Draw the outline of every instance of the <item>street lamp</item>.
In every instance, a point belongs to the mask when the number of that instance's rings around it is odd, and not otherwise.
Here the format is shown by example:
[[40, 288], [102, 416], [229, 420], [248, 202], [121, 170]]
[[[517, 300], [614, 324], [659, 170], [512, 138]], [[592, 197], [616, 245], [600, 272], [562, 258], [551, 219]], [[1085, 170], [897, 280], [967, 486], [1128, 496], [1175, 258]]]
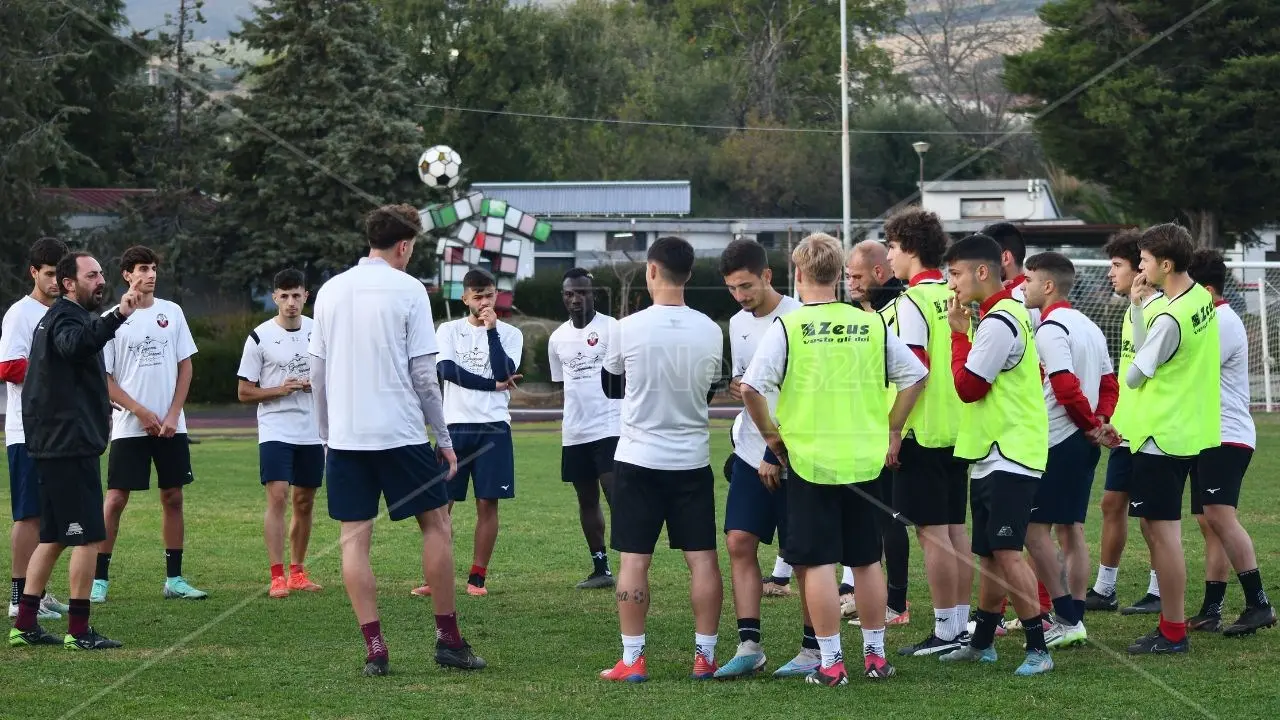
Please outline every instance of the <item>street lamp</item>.
[[848, 72], [848, 41], [846, 0], [840, 0], [840, 65], [841, 111], [842, 195], [842, 244], [846, 252], [851, 246], [851, 200], [849, 123]]
[[925, 176], [924, 173], [924, 156], [929, 150], [931, 146], [930, 143], [923, 141], [917, 141], [912, 145], [919, 158], [919, 183], [921, 196], [923, 196]]

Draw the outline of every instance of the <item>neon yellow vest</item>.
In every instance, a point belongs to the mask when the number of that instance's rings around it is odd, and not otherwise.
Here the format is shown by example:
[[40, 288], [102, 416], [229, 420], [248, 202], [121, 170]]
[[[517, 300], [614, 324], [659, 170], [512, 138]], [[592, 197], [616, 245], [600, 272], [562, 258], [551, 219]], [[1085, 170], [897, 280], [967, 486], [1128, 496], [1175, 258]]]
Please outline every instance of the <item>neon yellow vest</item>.
[[[1132, 307], [1126, 308], [1122, 323], [1122, 338], [1118, 366], [1119, 393], [1116, 408], [1110, 422], [1122, 438], [1128, 439], [1134, 407], [1133, 390], [1129, 388], [1125, 380], [1128, 368], [1132, 363], [1136, 354], [1133, 342], [1133, 329], [1129, 317]], [[1148, 331], [1157, 313], [1167, 305], [1168, 300], [1165, 296], [1159, 295], [1143, 308], [1143, 321]]]
[[[941, 448], [954, 446], [960, 428], [963, 404], [956, 393], [951, 373], [951, 331], [947, 317], [947, 302], [953, 294], [944, 283], [922, 283], [908, 288], [897, 300], [897, 304], [912, 303], [921, 311], [928, 328], [928, 343], [926, 349], [929, 360], [930, 373], [924, 389], [906, 422], [903, 435], [912, 434], [922, 447]], [[901, 324], [895, 322], [899, 333]]]
[[1156, 369], [1155, 375], [1132, 393], [1133, 407], [1128, 438], [1132, 451], [1137, 452], [1147, 439], [1153, 439], [1160, 450], [1169, 455], [1189, 457], [1221, 444], [1220, 346], [1218, 321], [1212, 295], [1197, 283], [1178, 297], [1170, 299], [1152, 319], [1166, 314], [1178, 322], [1180, 336], [1178, 348], [1170, 359]]
[[882, 403], [887, 379], [885, 337], [886, 329], [880, 317], [847, 304], [834, 302], [805, 306], [779, 318], [786, 332], [788, 353], [776, 411], [781, 436], [787, 448], [791, 470], [802, 479], [815, 484], [836, 485], [871, 481], [880, 474], [888, 447], [888, 415]]
[[1001, 322], [997, 319], [985, 320], [993, 313], [999, 311], [1013, 317], [1019, 326], [1024, 346], [1023, 355], [1015, 366], [998, 374], [988, 393], [977, 402], [965, 404], [965, 420], [956, 443], [955, 457], [975, 461], [985, 458], [995, 445], [1003, 457], [1029, 469], [1042, 472], [1046, 465], [1048, 450], [1048, 418], [1040, 372], [1040, 365], [1029, 314], [1022, 304], [1008, 297], [997, 302], [984, 317], [984, 321]]
[[[884, 322], [888, 332], [897, 333], [896, 320], [896, 300], [890, 302], [877, 311]], [[897, 394], [897, 386], [890, 382], [886, 382], [887, 404], [887, 411], [891, 410]]]

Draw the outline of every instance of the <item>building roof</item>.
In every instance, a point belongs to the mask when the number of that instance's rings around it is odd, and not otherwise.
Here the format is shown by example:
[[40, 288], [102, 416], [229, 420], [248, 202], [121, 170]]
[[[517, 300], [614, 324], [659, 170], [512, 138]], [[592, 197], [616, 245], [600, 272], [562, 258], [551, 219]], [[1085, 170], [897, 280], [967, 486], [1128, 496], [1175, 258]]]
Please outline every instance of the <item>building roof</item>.
[[691, 207], [690, 181], [681, 181], [590, 182], [473, 183], [472, 188], [488, 197], [501, 199], [527, 213], [545, 217], [676, 216], [689, 215]]
[[130, 199], [140, 196], [152, 194], [156, 191], [151, 189], [103, 188], [43, 188], [43, 194], [64, 199], [71, 211], [93, 214], [113, 214], [119, 205]]
[[1027, 191], [1030, 183], [1036, 182], [1044, 189], [1048, 189], [1048, 183], [1042, 180], [1022, 179], [996, 179], [992, 180], [942, 181], [935, 182], [927, 180], [924, 184], [924, 192], [994, 192]]

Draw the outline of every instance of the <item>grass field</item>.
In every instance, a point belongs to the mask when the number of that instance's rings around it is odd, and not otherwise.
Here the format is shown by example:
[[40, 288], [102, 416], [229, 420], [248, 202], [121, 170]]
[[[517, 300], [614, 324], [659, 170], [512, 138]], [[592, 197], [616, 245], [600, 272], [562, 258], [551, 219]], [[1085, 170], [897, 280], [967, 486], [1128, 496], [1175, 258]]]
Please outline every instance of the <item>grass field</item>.
[[[196, 482], [187, 492], [186, 576], [212, 596], [201, 602], [162, 600], [163, 558], [157, 492], [136, 495], [125, 515], [123, 535], [114, 555], [110, 602], [94, 607], [93, 624], [127, 644], [122, 650], [74, 655], [58, 648], [0, 649], [0, 718], [167, 718], [616, 717], [793, 718], [827, 716], [999, 718], [1032, 717], [1079, 718], [1280, 717], [1280, 629], [1241, 640], [1195, 636], [1190, 656], [1128, 659], [1123, 648], [1154, 625], [1151, 617], [1089, 616], [1091, 646], [1054, 653], [1057, 669], [1046, 677], [1023, 679], [1011, 675], [1021, 658], [1021, 634], [996, 641], [1001, 659], [996, 666], [945, 667], [935, 659], [893, 658], [900, 674], [878, 685], [858, 678], [836, 690], [768, 678], [726, 683], [689, 681], [693, 639], [685, 570], [679, 554], [661, 549], [654, 564], [648, 652], [651, 682], [623, 688], [598, 681], [596, 672], [615, 663], [620, 649], [612, 592], [572, 589], [590, 568], [571, 491], [559, 482], [559, 433], [555, 425], [517, 425], [518, 497], [503, 505], [503, 524], [485, 598], [459, 597], [461, 629], [490, 667], [474, 675], [442, 670], [432, 660], [434, 629], [429, 602], [408, 595], [420, 578], [419, 539], [415, 524], [380, 522], [375, 534], [374, 562], [393, 675], [362, 679], [363, 644], [340, 584], [336, 523], [328, 519], [321, 492], [309, 566], [324, 593], [273, 600], [266, 597], [267, 565], [261, 537], [262, 492], [257, 481], [256, 446], [250, 434], [205, 435], [193, 449]], [[1260, 417], [1260, 446], [1243, 493], [1244, 523], [1252, 531], [1269, 593], [1279, 598], [1280, 492], [1273, 480], [1280, 472], [1280, 423]], [[796, 652], [801, 624], [797, 599], [766, 600], [762, 625], [770, 672]], [[888, 632], [890, 653], [927, 633], [932, 618], [918, 550], [913, 546], [911, 600], [916, 611], [911, 626]], [[1120, 599], [1131, 603], [1145, 591], [1148, 562], [1135, 522], [1120, 577]], [[1189, 517], [1183, 530], [1189, 563], [1189, 611], [1198, 609], [1202, 588], [1201, 538]], [[470, 560], [474, 508], [460, 505], [455, 520], [455, 559], [463, 583]], [[724, 554], [726, 589], [718, 654], [731, 655], [737, 640]], [[724, 423], [718, 423], [712, 452], [716, 469], [729, 450]], [[1092, 546], [1097, 543], [1099, 479], [1088, 527]], [[66, 599], [65, 560], [55, 572], [52, 590]], [[1228, 614], [1239, 612], [1242, 594], [1233, 579], [1228, 595]], [[846, 651], [858, 656], [858, 629], [845, 626]], [[764, 547], [760, 556], [768, 569], [774, 551]], [[63, 633], [65, 620], [46, 625]], [[718, 480], [721, 509], [726, 485]]]

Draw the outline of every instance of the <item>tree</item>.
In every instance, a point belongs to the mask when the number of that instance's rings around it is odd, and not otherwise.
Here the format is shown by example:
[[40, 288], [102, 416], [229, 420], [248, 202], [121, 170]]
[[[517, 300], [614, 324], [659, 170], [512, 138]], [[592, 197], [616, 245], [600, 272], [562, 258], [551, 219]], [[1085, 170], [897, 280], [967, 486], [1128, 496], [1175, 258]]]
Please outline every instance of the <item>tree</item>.
[[[264, 63], [244, 69], [256, 85], [253, 94], [236, 105], [240, 123], [224, 151], [226, 169], [218, 194], [224, 199], [218, 214], [218, 231], [227, 241], [228, 272], [247, 285], [257, 284], [286, 266], [305, 270], [312, 281], [349, 267], [365, 249], [362, 237], [364, 215], [378, 205], [393, 202], [420, 202], [426, 195], [413, 167], [425, 140], [415, 121], [423, 92], [409, 77], [402, 51], [386, 39], [378, 13], [371, 3], [342, 0], [274, 0], [257, 6], [235, 38], [266, 55]], [[416, 252], [415, 261], [430, 263], [431, 250]]]
[[[1044, 5], [1039, 14], [1049, 29], [1038, 48], [1007, 59], [1006, 81], [1011, 91], [1031, 97], [1030, 109], [1044, 115], [1035, 123], [1047, 156], [1074, 176], [1100, 183], [1141, 217], [1182, 219], [1202, 246], [1220, 244], [1223, 233], [1244, 233], [1280, 219], [1274, 188], [1280, 180], [1280, 128], [1270, 121], [1280, 110], [1280, 7], [1266, 0], [1242, 0], [1214, 5], [1200, 12], [1201, 0], [1060, 0]], [[1164, 40], [1160, 34], [1197, 11], [1195, 18]], [[1092, 78], [1135, 52], [1137, 53], [1091, 83]]]

